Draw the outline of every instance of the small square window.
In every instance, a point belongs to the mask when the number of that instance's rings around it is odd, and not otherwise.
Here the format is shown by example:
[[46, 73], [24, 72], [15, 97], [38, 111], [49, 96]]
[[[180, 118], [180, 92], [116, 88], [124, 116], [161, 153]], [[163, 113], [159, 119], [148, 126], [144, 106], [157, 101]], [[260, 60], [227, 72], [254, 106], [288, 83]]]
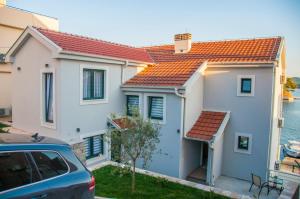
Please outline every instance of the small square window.
[[234, 152], [244, 153], [247, 154], [251, 154], [252, 148], [252, 136], [251, 134], [237, 133], [235, 135], [235, 139]]
[[148, 99], [148, 117], [151, 119], [159, 120], [163, 120], [163, 108], [164, 110], [163, 103], [163, 97], [149, 96]]
[[137, 95], [127, 95], [127, 114], [128, 116], [132, 116], [135, 110], [136, 112], [139, 108], [139, 96]]
[[250, 78], [241, 78], [241, 93], [251, 93], [252, 81], [252, 79]]
[[237, 78], [237, 96], [254, 96], [255, 84], [255, 75], [238, 75]]
[[248, 150], [249, 148], [249, 137], [245, 136], [238, 136], [238, 149], [244, 150]]

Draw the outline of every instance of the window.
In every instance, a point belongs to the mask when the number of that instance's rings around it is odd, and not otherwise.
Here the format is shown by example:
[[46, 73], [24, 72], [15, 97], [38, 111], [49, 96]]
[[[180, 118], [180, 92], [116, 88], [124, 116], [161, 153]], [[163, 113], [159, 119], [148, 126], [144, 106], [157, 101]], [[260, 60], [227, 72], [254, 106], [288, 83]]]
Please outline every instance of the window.
[[237, 96], [254, 96], [255, 77], [254, 75], [239, 75], [237, 79]]
[[134, 111], [138, 111], [139, 107], [139, 96], [137, 95], [129, 95], [125, 96], [127, 97], [127, 115], [132, 116], [133, 112]]
[[84, 68], [83, 71], [83, 100], [87, 100], [104, 99], [104, 88], [105, 90], [104, 83], [104, 70], [92, 69], [88, 69]]
[[0, 153], [0, 164], [1, 162], [0, 171], [0, 192], [4, 191], [29, 184], [40, 180], [37, 172], [32, 165], [29, 160], [30, 158], [27, 153], [19, 152], [3, 152], [5, 153]]
[[50, 178], [64, 174], [68, 172], [68, 167], [66, 164], [66, 163], [58, 153], [49, 151], [43, 151], [41, 152], [31, 152], [32, 156], [43, 179], [47, 179]]
[[104, 147], [103, 134], [99, 135], [90, 137], [84, 138], [85, 152], [87, 160], [88, 159], [104, 154]]
[[151, 119], [157, 120], [161, 120], [165, 119], [163, 117], [164, 106], [163, 108], [164, 101], [163, 97], [149, 96], [148, 99], [148, 117]]
[[236, 133], [235, 142], [235, 152], [237, 152], [251, 154], [252, 142], [252, 136], [250, 134], [246, 134]]
[[53, 117], [54, 115], [54, 94], [53, 88], [54, 90], [53, 83], [53, 73], [43, 73], [44, 93], [43, 91], [44, 97], [44, 118], [45, 122], [49, 123], [53, 123], [54, 121]]
[[252, 79], [250, 78], [242, 78], [241, 81], [241, 93], [251, 93], [251, 83]]

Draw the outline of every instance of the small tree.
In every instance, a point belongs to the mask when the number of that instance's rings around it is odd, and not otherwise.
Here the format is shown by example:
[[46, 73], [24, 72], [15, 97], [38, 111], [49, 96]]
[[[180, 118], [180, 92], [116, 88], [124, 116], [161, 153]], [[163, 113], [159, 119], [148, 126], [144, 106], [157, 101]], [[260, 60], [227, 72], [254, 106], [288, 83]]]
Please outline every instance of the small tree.
[[284, 86], [284, 90], [288, 91], [288, 90], [292, 89], [296, 89], [297, 87], [297, 85], [293, 78], [289, 77], [288, 77], [285, 85]]
[[135, 190], [135, 175], [137, 159], [143, 161], [143, 167], [146, 167], [148, 163], [151, 159], [153, 154], [156, 149], [156, 146], [159, 142], [159, 125], [154, 123], [148, 119], [145, 120], [140, 114], [138, 110], [133, 110], [132, 116], [123, 115], [121, 119], [117, 119], [112, 116], [112, 120], [118, 120], [121, 127], [121, 129], [115, 128], [114, 127], [110, 128], [107, 135], [111, 141], [111, 150], [113, 157], [126, 165], [130, 165], [132, 169], [131, 176], [132, 174], [132, 192], [136, 191]]

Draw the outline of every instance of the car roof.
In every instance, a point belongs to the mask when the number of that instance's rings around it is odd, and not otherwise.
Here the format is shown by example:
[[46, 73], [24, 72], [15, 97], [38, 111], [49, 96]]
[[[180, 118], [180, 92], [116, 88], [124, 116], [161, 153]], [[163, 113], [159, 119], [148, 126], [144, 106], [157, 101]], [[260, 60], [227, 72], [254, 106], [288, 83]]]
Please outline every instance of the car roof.
[[21, 134], [1, 133], [0, 134], [0, 145], [3, 144], [53, 144], [66, 145], [68, 144], [64, 142], [57, 139], [52, 138], [38, 135], [34, 136]]

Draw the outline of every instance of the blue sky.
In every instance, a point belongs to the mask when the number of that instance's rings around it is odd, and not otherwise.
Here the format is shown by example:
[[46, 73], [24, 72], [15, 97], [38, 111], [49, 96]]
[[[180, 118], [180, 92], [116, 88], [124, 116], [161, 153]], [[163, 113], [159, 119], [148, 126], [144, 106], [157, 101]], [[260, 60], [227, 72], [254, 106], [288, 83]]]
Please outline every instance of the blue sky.
[[194, 41], [220, 40], [224, 39], [247, 38], [273, 36], [284, 36], [286, 40], [288, 72], [289, 75], [300, 76], [300, 0], [217, 0], [203, 1], [199, 0], [195, 1], [189, 0], [151, 0], [146, 1], [138, 0], [91, 0], [87, 1], [71, 0], [7, 0], [7, 4], [13, 6], [40, 13], [58, 18], [60, 22], [60, 27], [61, 31], [69, 32], [98, 38], [110, 41], [137, 46], [172, 43], [174, 34], [179, 33], [188, 32], [192, 33]]

